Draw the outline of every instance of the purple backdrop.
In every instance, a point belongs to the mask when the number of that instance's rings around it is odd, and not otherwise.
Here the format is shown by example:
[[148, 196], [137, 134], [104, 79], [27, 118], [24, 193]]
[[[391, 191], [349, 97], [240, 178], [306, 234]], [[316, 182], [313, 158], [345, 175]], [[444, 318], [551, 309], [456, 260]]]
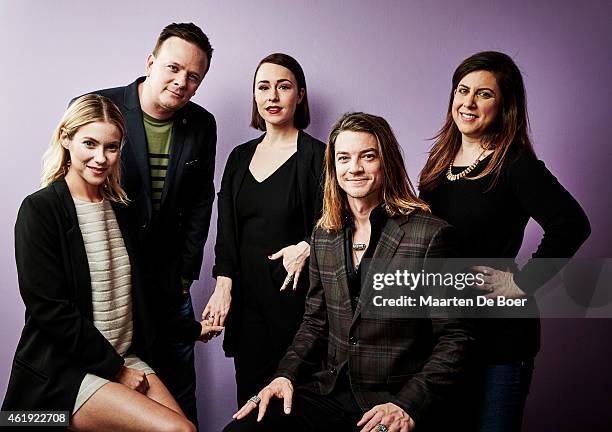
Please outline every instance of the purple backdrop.
[[[306, 71], [313, 117], [309, 132], [323, 140], [333, 120], [347, 110], [363, 110], [387, 117], [404, 148], [408, 170], [414, 181], [424, 162], [430, 138], [441, 125], [445, 113], [452, 71], [463, 58], [479, 50], [500, 50], [512, 55], [523, 71], [526, 81], [534, 142], [539, 156], [583, 205], [591, 221], [594, 233], [579, 253], [583, 256], [612, 256], [612, 241], [607, 225], [612, 216], [608, 168], [610, 160], [610, 112], [612, 64], [612, 4], [607, 0], [533, 2], [528, 0], [350, 1], [209, 1], [163, 2], [158, 0], [93, 2], [4, 0], [0, 2], [0, 51], [3, 57], [0, 78], [5, 93], [0, 108], [0, 141], [6, 153], [1, 175], [3, 204], [0, 216], [1, 319], [0, 396], [4, 396], [12, 358], [22, 325], [24, 308], [18, 293], [14, 262], [12, 228], [21, 199], [38, 188], [41, 155], [70, 97], [95, 89], [127, 84], [144, 71], [145, 59], [162, 27], [171, 22], [194, 21], [209, 35], [215, 50], [210, 71], [194, 100], [216, 114], [219, 130], [216, 176], [217, 188], [229, 150], [258, 134], [249, 128], [251, 83], [254, 66], [265, 55], [279, 50], [295, 56]], [[608, 369], [612, 357], [611, 320], [550, 320], [543, 322], [543, 342], [526, 414], [525, 430], [604, 431], [612, 424], [612, 375]], [[219, 431], [235, 408], [233, 363], [222, 355], [220, 339], [197, 347], [198, 391], [202, 431]], [[200, 278], [193, 290], [197, 313], [201, 310], [214, 284], [210, 276], [215, 233], [213, 222]], [[522, 253], [527, 254], [535, 248], [542, 230], [530, 224]]]

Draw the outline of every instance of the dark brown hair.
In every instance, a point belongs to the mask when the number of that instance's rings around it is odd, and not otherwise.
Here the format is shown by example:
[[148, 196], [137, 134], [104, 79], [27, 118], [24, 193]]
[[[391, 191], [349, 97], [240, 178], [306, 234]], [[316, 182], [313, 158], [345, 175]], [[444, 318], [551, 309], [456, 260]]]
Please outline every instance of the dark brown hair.
[[503, 53], [494, 51], [478, 52], [464, 60], [456, 69], [452, 78], [452, 85], [445, 123], [439, 133], [434, 137], [435, 141], [427, 161], [420, 175], [419, 190], [426, 191], [435, 188], [442, 180], [448, 167], [454, 158], [461, 145], [462, 140], [461, 135], [452, 117], [452, 108], [455, 92], [460, 81], [468, 74], [477, 71], [488, 71], [494, 75], [501, 93], [501, 106], [497, 117], [482, 139], [482, 147], [493, 150], [492, 156], [484, 170], [477, 176], [464, 179], [477, 179], [493, 173], [492, 187], [498, 180], [502, 165], [508, 155], [509, 149], [521, 149], [530, 153], [535, 154], [528, 132], [529, 126], [525, 88], [520, 70], [511, 58]]
[[404, 163], [401, 148], [388, 122], [381, 117], [361, 112], [350, 112], [345, 114], [334, 124], [330, 133], [325, 155], [325, 179], [322, 216], [316, 225], [327, 230], [340, 230], [343, 225], [343, 215], [350, 212], [346, 193], [340, 187], [336, 178], [335, 155], [335, 143], [339, 134], [344, 131], [363, 132], [373, 135], [378, 143], [380, 162], [383, 175], [382, 188], [382, 198], [384, 207], [388, 215], [393, 217], [402, 214], [408, 214], [417, 209], [429, 211], [428, 205], [417, 196], [408, 176]]
[[[254, 93], [255, 85], [255, 81], [257, 73], [262, 64], [266, 63], [270, 63], [282, 66], [291, 71], [295, 77], [297, 83], [298, 91], [303, 90], [303, 96], [299, 104], [297, 104], [294, 116], [294, 126], [301, 130], [306, 128], [310, 124], [310, 119], [307, 92], [305, 76], [302, 68], [298, 62], [292, 57], [286, 54], [280, 53], [274, 53], [267, 56], [259, 62], [253, 77], [253, 84], [252, 88]], [[254, 128], [262, 131], [266, 130], [265, 122], [258, 112], [257, 105], [253, 97], [252, 106], [252, 116], [250, 126]]]
[[165, 27], [160, 34], [153, 50], [153, 55], [156, 56], [164, 42], [171, 37], [177, 37], [193, 44], [194, 44], [206, 53], [208, 62], [207, 71], [210, 67], [213, 49], [207, 36], [198, 26], [192, 23], [172, 23]]

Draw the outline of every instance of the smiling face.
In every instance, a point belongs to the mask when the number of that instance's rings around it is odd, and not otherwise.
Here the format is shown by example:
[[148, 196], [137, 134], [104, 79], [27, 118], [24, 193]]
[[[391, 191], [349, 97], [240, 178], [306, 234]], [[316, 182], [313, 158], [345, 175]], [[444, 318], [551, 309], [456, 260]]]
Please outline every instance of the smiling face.
[[290, 70], [282, 66], [271, 63], [262, 63], [257, 72], [255, 78], [254, 98], [259, 115], [264, 119], [267, 128], [274, 127], [293, 126], [296, 107], [301, 101], [304, 93], [304, 89], [299, 89], [295, 76]]
[[341, 189], [346, 193], [349, 200], [354, 199], [374, 205], [378, 204], [381, 198], [381, 192], [383, 175], [380, 158], [380, 150], [375, 136], [366, 132], [343, 131], [338, 134], [335, 143], [335, 160], [336, 178]]
[[147, 76], [142, 88], [141, 103], [145, 112], [154, 117], [160, 119], [168, 118], [187, 103], [195, 93], [203, 79], [208, 67], [208, 59], [206, 53], [197, 46], [178, 37], [170, 37], [162, 45], [156, 55], [150, 54], [147, 60], [146, 72]]
[[500, 110], [502, 96], [495, 77], [491, 72], [481, 70], [469, 73], [462, 78], [454, 92], [454, 96], [452, 106], [452, 114], [454, 122], [461, 133], [464, 140], [476, 141], [480, 142], [481, 138], [486, 134], [491, 126], [495, 122]]
[[80, 196], [85, 195], [101, 197], [100, 188], [117, 164], [119, 160], [122, 135], [118, 127], [111, 123], [98, 121], [81, 126], [71, 138], [67, 136], [66, 132], [62, 132], [60, 140], [63, 147], [67, 149], [70, 155], [70, 164], [66, 178], [72, 192], [76, 192]]

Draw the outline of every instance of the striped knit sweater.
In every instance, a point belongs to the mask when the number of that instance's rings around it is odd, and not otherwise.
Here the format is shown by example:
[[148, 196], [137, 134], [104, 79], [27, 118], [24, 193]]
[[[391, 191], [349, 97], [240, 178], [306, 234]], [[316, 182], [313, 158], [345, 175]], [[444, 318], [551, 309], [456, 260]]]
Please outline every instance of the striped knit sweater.
[[91, 282], [94, 325], [105, 337], [120, 355], [124, 355], [131, 345], [133, 331], [131, 285], [131, 267], [124, 241], [113, 210], [109, 202], [105, 200], [99, 203], [91, 203], [74, 199], [80, 229], [83, 238], [89, 266]]

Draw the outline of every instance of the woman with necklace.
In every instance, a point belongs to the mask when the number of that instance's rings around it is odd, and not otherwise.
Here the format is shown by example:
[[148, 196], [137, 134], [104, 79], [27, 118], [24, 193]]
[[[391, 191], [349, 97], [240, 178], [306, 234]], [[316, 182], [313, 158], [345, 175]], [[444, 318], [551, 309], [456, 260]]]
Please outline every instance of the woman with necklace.
[[310, 121], [304, 72], [298, 62], [286, 54], [276, 53], [263, 58], [256, 69], [253, 82], [252, 127], [265, 132], [262, 136], [237, 147], [231, 152], [226, 165], [218, 198], [218, 222], [213, 275], [217, 280], [215, 289], [201, 316], [215, 325], [226, 325], [224, 348], [226, 355], [235, 359], [238, 407], [242, 405], [269, 382], [301, 322], [308, 283], [308, 268], [306, 264], [310, 253], [309, 241], [314, 224], [320, 215], [322, 200], [321, 183], [325, 145], [303, 131]]
[[[591, 233], [588, 219], [578, 203], [536, 156], [529, 137], [525, 89], [520, 71], [511, 58], [501, 52], [482, 52], [473, 55], [462, 62], [454, 72], [450, 99], [445, 123], [438, 135], [420, 177], [421, 198], [430, 204], [433, 213], [446, 220], [456, 228], [459, 239], [459, 255], [466, 258], [515, 258], [521, 246], [527, 221], [532, 218], [544, 229], [544, 235], [532, 258], [563, 258], [572, 256]], [[531, 381], [534, 359], [539, 349], [540, 326], [537, 318], [513, 319], [476, 319], [480, 385], [477, 410], [478, 432], [520, 431], [525, 403]], [[533, 259], [519, 270], [483, 268], [486, 280], [485, 285], [488, 295], [530, 299], [543, 282], [534, 276], [539, 264]]]

